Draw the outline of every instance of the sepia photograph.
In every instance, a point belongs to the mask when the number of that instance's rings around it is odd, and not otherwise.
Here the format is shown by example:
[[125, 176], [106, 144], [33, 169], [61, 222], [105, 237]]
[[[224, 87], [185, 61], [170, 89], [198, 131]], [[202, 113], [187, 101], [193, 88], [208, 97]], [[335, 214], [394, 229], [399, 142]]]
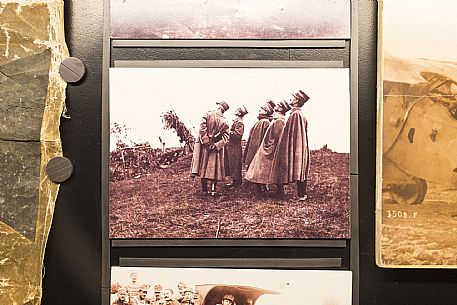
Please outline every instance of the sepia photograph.
[[351, 5], [349, 0], [228, 0], [223, 1], [209, 0], [192, 1], [188, 0], [170, 0], [166, 1], [156, 0], [110, 0], [111, 18], [111, 37], [115, 39], [278, 39], [345, 39], [350, 38], [350, 19]]
[[349, 69], [343, 68], [110, 68], [110, 129], [109, 178], [110, 238], [187, 238], [224, 239], [230, 238], [333, 239], [350, 238], [350, 114]]
[[166, 305], [275, 305], [301, 303], [313, 305], [350, 305], [352, 301], [352, 273], [348, 271], [275, 270], [269, 269], [228, 269], [182, 268], [131, 267], [111, 267], [111, 305], [138, 305], [143, 304]]
[[441, 34], [457, 26], [457, 21], [453, 16], [457, 8], [457, 3], [449, 0], [429, 1], [401, 1], [385, 0], [380, 2], [379, 53], [378, 94], [377, 201], [377, 262], [380, 267], [457, 268], [457, 230], [455, 217], [457, 213], [457, 52], [457, 40]]

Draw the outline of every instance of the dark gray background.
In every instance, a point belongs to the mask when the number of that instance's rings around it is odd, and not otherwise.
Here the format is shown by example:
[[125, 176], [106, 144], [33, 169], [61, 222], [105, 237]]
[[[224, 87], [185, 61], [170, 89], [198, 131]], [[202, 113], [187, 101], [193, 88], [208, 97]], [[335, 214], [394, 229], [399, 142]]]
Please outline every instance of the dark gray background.
[[[71, 120], [62, 119], [61, 131], [65, 156], [72, 160], [75, 170], [73, 177], [62, 185], [56, 205], [55, 213], [46, 252], [42, 305], [101, 304], [102, 273], [101, 256], [102, 252], [101, 173], [102, 67], [103, 45], [103, 1], [87, 1], [65, 0], [65, 22], [67, 43], [72, 55], [81, 59], [87, 67], [87, 75], [80, 83], [68, 86], [67, 105]], [[433, 270], [383, 269], [376, 267], [374, 255], [375, 215], [375, 192], [376, 68], [376, 1], [359, 0], [359, 168], [360, 178], [359, 195], [360, 249], [360, 304], [408, 305], [455, 304], [455, 292], [457, 288], [456, 272], [452, 270]], [[113, 59], [202, 59], [329, 60], [343, 60], [348, 67], [349, 55], [347, 50], [314, 50], [230, 49], [187, 49], [173, 48], [169, 49], [138, 49], [131, 51], [118, 49], [113, 52]], [[211, 258], [222, 257], [271, 257], [276, 258], [343, 257], [343, 267], [349, 268], [349, 254], [347, 249], [329, 249], [246, 247], [220, 248], [197, 247], [175, 248], [159, 247], [155, 248], [113, 248], [111, 255], [111, 264], [117, 266], [119, 257], [195, 257]]]

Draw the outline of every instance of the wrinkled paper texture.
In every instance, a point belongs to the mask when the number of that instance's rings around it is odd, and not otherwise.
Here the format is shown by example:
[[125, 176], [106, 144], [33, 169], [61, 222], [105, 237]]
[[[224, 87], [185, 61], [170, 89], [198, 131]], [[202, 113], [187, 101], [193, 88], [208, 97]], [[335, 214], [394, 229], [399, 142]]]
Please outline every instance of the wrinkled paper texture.
[[59, 129], [60, 119], [64, 106], [66, 84], [59, 75], [59, 66], [62, 60], [68, 57], [64, 33], [64, 4], [62, 0], [0, 0], [0, 304], [17, 305], [27, 304], [34, 305], [41, 303], [41, 286], [44, 251], [52, 220], [54, 208], [59, 186], [48, 179], [45, 170], [47, 163], [51, 158], [62, 155], [62, 150]]
[[376, 216], [376, 261], [379, 267], [394, 268], [457, 268], [457, 52], [457, 39], [452, 39], [457, 23], [454, 17], [457, 10], [457, 2], [449, 0], [432, 2], [409, 0], [380, 0], [378, 4], [379, 23], [378, 36], [378, 90]]

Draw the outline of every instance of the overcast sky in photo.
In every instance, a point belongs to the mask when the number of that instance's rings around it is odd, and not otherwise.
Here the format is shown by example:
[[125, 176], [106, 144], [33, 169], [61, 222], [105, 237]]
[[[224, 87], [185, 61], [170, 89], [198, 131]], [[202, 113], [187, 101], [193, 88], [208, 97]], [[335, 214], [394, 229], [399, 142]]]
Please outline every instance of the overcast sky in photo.
[[[110, 68], [110, 124], [117, 123], [131, 129], [128, 134], [130, 141], [138, 143], [148, 142], [154, 147], [161, 147], [159, 137], [165, 141], [167, 147], [176, 147], [180, 145], [176, 133], [163, 129], [161, 114], [172, 109], [192, 132], [196, 137], [201, 119], [206, 112], [216, 108], [216, 101], [225, 100], [231, 108], [224, 114], [230, 126], [234, 116], [234, 111], [243, 104], [249, 112], [244, 118], [245, 130], [243, 138], [247, 140], [250, 128], [256, 123], [259, 109], [270, 99], [276, 102], [286, 99], [288, 102], [299, 89], [307, 93], [311, 99], [301, 108], [308, 121], [309, 144], [312, 149], [318, 149], [327, 144], [330, 149], [339, 152], [350, 152], [350, 110], [349, 69], [343, 68], [189, 68]], [[115, 138], [111, 136], [111, 151], [115, 148]]]
[[457, 1], [453, 0], [437, 0], [433, 1], [427, 0], [383, 0], [382, 21], [382, 32], [383, 46], [384, 50], [396, 56], [422, 58], [444, 61], [457, 61]]
[[256, 305], [298, 304], [305, 303], [311, 305], [350, 305], [352, 292], [352, 275], [350, 271], [321, 271], [299, 270], [266, 270], [232, 269], [162, 268], [152, 268], [112, 267], [111, 276], [112, 283], [118, 283], [125, 287], [130, 281], [130, 274], [135, 271], [139, 276], [138, 283], [153, 286], [157, 284], [162, 285], [163, 289], [172, 288], [177, 293], [177, 284], [182, 281], [192, 288], [197, 284], [219, 284], [251, 286], [276, 291], [280, 295], [264, 295], [259, 298]]

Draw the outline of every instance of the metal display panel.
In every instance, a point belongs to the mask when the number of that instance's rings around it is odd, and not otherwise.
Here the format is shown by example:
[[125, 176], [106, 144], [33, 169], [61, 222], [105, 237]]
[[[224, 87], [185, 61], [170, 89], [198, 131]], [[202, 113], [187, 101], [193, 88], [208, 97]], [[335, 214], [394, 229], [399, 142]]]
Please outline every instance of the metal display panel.
[[253, 269], [260, 268], [283, 269], [301, 269], [334, 268], [342, 268], [342, 258], [314, 258], [292, 259], [249, 258], [237, 259], [222, 259], [218, 258], [214, 259], [177, 259], [135, 258], [121, 257], [119, 260], [119, 267], [160, 267], [181, 268], [190, 267], [195, 268], [199, 267], [210, 268], [249, 268]]
[[[193, 44], [192, 41], [181, 41], [174, 45], [168, 45], [146, 40], [122, 40], [110, 39], [110, 25], [109, 0], [104, 0], [104, 53], [103, 61], [102, 148], [102, 233], [103, 237], [102, 244], [103, 248], [102, 259], [103, 270], [102, 287], [102, 300], [104, 305], [109, 303], [111, 248], [138, 248], [146, 250], [151, 247], [186, 247], [190, 246], [205, 247], [243, 246], [250, 247], [301, 247], [338, 248], [350, 250], [350, 268], [353, 272], [353, 304], [358, 305], [358, 281], [359, 277], [358, 250], [358, 160], [357, 152], [358, 146], [357, 117], [358, 113], [357, 92], [357, 81], [358, 71], [357, 61], [358, 55], [357, 10], [357, 3], [351, 1], [351, 38], [347, 40], [323, 40], [317, 41], [309, 40], [287, 41], [280, 41], [270, 44], [272, 41], [231, 41], [227, 44], [220, 42], [213, 44], [202, 41]], [[344, 49], [346, 45], [350, 45], [350, 58], [349, 65], [350, 69], [351, 107], [351, 158], [350, 162], [351, 188], [351, 240], [296, 240], [228, 240], [224, 241], [204, 240], [174, 240], [159, 239], [153, 240], [109, 239], [109, 207], [108, 190], [109, 178], [107, 174], [109, 166], [108, 154], [109, 148], [109, 66], [117, 67], [149, 65], [156, 66], [185, 65], [186, 62], [173, 63], [172, 61], [120, 61], [113, 58], [111, 53], [114, 49], [122, 49], [126, 52], [147, 48], [155, 49], [159, 48], [166, 49], [170, 47], [197, 48], [214, 47], [245, 48], [280, 48], [288, 49], [296, 48], [299, 52], [301, 48], [320, 49]], [[284, 265], [290, 264], [292, 267], [300, 264], [305, 268], [315, 265], [324, 268], [341, 268], [341, 258], [322, 258], [310, 259], [284, 259]], [[309, 61], [293, 62], [287, 65], [293, 66], [336, 67], [344, 66], [342, 61], [330, 61], [313, 62]], [[137, 259], [133, 257], [120, 257], [120, 262], [127, 265], [144, 264], [150, 264], [156, 259]], [[205, 62], [208, 66], [226, 64], [221, 60]], [[265, 62], [258, 65], [275, 66], [275, 61]], [[262, 261], [266, 264], [273, 263], [274, 259]], [[196, 63], [187, 62], [191, 66]], [[240, 63], [232, 62], [235, 66]], [[291, 54], [289, 50], [289, 60]]]
[[346, 240], [311, 240], [289, 239], [225, 239], [221, 240], [215, 239], [140, 239], [128, 239], [124, 240], [120, 239], [111, 239], [112, 246], [117, 248], [124, 247], [166, 247], [170, 246], [191, 247], [241, 247], [245, 246], [254, 247], [295, 247], [318, 248], [346, 248], [348, 244]]
[[190, 48], [209, 47], [247, 48], [344, 48], [347, 40], [279, 40], [275, 41], [269, 40], [126, 40], [114, 39], [112, 43], [113, 48], [152, 47], [186, 47]]
[[245, 60], [183, 60], [177, 61], [173, 60], [161, 61], [153, 61], [115, 60], [113, 66], [116, 68], [343, 68], [343, 61], [289, 61]]

